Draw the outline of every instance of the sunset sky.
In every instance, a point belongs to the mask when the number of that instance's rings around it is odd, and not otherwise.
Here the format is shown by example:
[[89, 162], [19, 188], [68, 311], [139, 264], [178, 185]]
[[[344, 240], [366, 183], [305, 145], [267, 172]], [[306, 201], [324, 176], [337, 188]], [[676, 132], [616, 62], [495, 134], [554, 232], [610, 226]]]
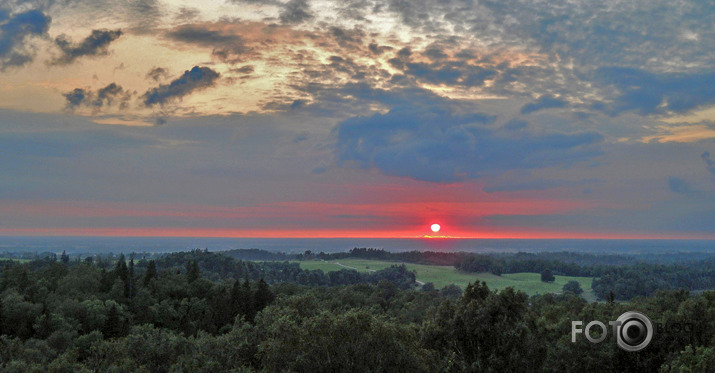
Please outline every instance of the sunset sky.
[[445, 237], [523, 238], [715, 238], [715, 5], [704, 1], [612, 0], [488, 0], [484, 1], [372, 0], [77, 1], [0, 1], [0, 235], [216, 236], [221, 237], [419, 237], [431, 234], [430, 225], [438, 222]]

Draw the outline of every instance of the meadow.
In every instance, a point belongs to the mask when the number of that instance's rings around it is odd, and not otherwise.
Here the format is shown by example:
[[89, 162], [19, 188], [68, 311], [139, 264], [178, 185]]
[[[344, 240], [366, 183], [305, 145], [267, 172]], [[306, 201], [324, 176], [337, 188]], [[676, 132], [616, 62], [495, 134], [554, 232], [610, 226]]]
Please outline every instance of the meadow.
[[[531, 295], [561, 292], [563, 285], [572, 280], [578, 281], [584, 291], [583, 297], [590, 301], [596, 301], [591, 285], [593, 279], [588, 277], [561, 276], [556, 275], [553, 283], [545, 283], [540, 280], [540, 273], [514, 273], [497, 276], [491, 273], [468, 273], [459, 271], [452, 266], [444, 266], [404, 263], [409, 270], [415, 271], [417, 280], [423, 283], [432, 282], [437, 289], [453, 283], [463, 289], [470, 283], [477, 281], [484, 281], [490, 289], [503, 289], [510, 286]], [[312, 270], [319, 269], [325, 272], [335, 271], [346, 268], [351, 268], [361, 272], [380, 270], [399, 263], [390, 261], [386, 261], [348, 258], [335, 261], [327, 261], [317, 260], [299, 261], [301, 268]]]

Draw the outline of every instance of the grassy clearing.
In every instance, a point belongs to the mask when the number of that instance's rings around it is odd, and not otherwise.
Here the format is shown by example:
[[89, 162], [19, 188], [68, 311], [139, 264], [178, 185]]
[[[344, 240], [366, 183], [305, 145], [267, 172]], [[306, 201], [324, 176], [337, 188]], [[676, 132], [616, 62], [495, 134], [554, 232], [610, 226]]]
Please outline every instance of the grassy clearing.
[[11, 258], [4, 257], [0, 257], [0, 260], [9, 260], [18, 262], [23, 263], [31, 262], [30, 261], [30, 259]]
[[[591, 287], [592, 279], [585, 277], [557, 276], [553, 283], [544, 283], [540, 281], [540, 273], [516, 273], [499, 276], [489, 273], [471, 273], [461, 272], [450, 266], [423, 265], [419, 264], [405, 263], [407, 268], [416, 272], [418, 281], [426, 282], [432, 282], [437, 289], [453, 283], [463, 289], [470, 283], [478, 280], [486, 282], [490, 289], [502, 289], [510, 286], [516, 289], [521, 290], [530, 295], [561, 292], [563, 285], [572, 280], [578, 281], [584, 291], [584, 298], [591, 301], [595, 300]], [[387, 261], [356, 259], [342, 259], [337, 261], [326, 262], [320, 261], [300, 261], [301, 268], [313, 270], [320, 269], [325, 272], [335, 271], [343, 268], [339, 264], [356, 269], [361, 272], [366, 272], [372, 270], [380, 270], [399, 263]]]

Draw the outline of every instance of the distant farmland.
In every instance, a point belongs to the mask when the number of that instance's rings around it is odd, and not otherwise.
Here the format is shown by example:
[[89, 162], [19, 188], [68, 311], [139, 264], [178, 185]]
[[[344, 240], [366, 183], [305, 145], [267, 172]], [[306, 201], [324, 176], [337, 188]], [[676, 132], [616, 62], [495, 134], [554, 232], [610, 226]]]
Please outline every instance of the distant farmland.
[[540, 273], [512, 273], [499, 276], [489, 273], [467, 273], [459, 271], [451, 266], [427, 265], [363, 259], [348, 259], [333, 261], [322, 261], [318, 260], [304, 261], [299, 261], [301, 268], [312, 270], [319, 269], [326, 273], [350, 267], [362, 272], [384, 269], [392, 265], [403, 264], [410, 270], [415, 271], [418, 280], [424, 283], [432, 282], [438, 289], [453, 283], [463, 289], [470, 283], [477, 281], [484, 281], [490, 289], [503, 289], [510, 286], [529, 295], [561, 292], [563, 285], [572, 280], [578, 281], [584, 291], [584, 298], [590, 301], [596, 300], [591, 287], [593, 279], [588, 277], [556, 276], [556, 280], [552, 283], [545, 283], [540, 280]]

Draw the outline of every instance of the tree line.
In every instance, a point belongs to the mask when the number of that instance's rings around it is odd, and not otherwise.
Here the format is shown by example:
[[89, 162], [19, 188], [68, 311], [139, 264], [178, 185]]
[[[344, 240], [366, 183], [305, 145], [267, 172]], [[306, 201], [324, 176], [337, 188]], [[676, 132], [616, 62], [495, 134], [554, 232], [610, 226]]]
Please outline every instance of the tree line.
[[[273, 282], [252, 278], [247, 270], [242, 278], [223, 278], [225, 266], [210, 253], [197, 251], [147, 260], [120, 256], [113, 261], [52, 260], [6, 265], [0, 275], [0, 370], [8, 372], [81, 372], [104, 371], [160, 372], [257, 372], [261, 371], [314, 372], [396, 371], [429, 372], [710, 372], [715, 366], [715, 291], [695, 295], [679, 290], [659, 291], [654, 296], [637, 298], [626, 304], [616, 302], [588, 303], [573, 294], [530, 296], [510, 288], [495, 292], [479, 281], [456, 294], [448, 290], [403, 288], [389, 279], [340, 286], [303, 285], [276, 275]], [[582, 339], [571, 343], [571, 320], [615, 320], [621, 313], [634, 309], [646, 313], [654, 323], [665, 325], [693, 324], [688, 330], [667, 328], [657, 333], [648, 347], [640, 352], [626, 352], [618, 348], [612, 336], [597, 345]], [[245, 268], [245, 264], [229, 257], [235, 267]]]

